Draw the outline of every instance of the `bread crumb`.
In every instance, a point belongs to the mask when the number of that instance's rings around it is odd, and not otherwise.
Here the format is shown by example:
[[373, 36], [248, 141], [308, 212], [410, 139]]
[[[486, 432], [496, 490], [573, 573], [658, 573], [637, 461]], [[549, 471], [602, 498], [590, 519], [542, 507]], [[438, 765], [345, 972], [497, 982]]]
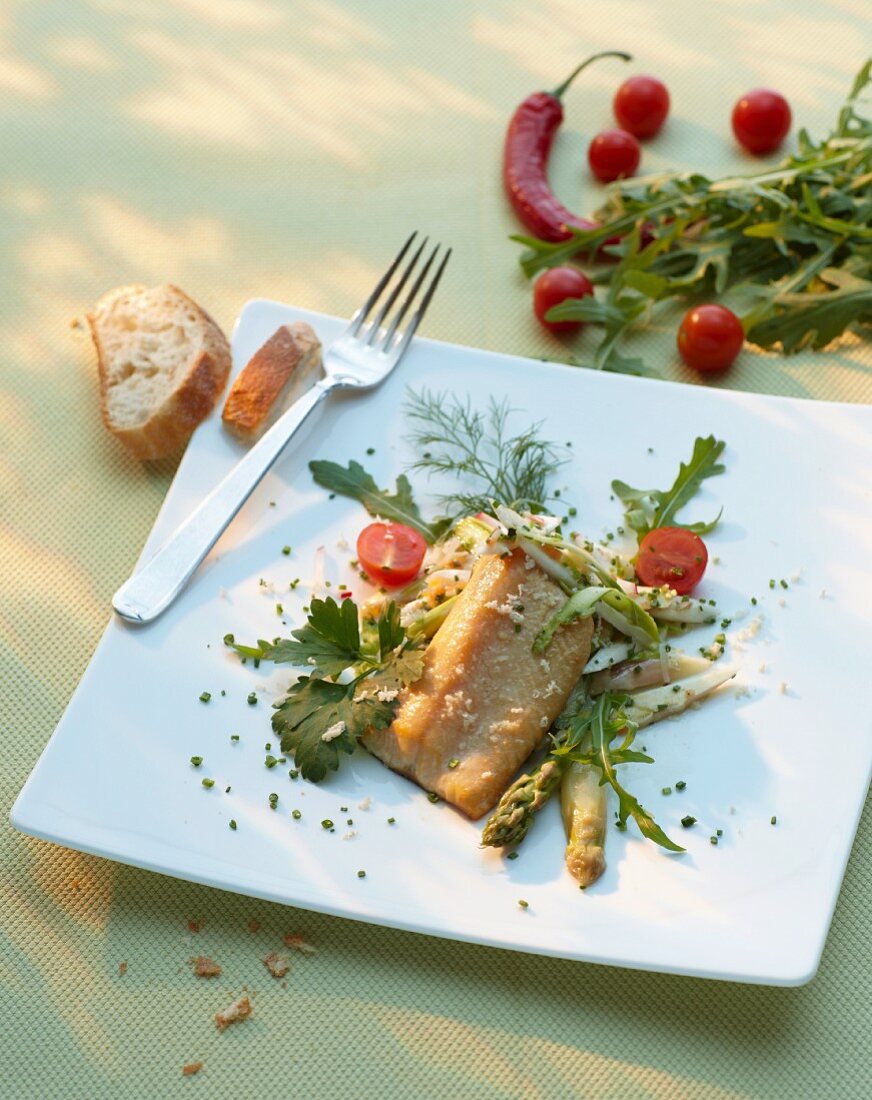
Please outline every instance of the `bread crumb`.
[[779, 685], [779, 690], [780, 694], [784, 695], [788, 694], [788, 685], [786, 681], [782, 681]]
[[118, 966], [118, 973], [123, 976], [127, 971], [128, 967], [128, 963], [125, 961], [121, 961]]
[[222, 1011], [215, 1014], [216, 1025], [219, 1031], [223, 1031], [234, 1022], [240, 1021], [251, 1016], [252, 1012], [251, 1004], [248, 996], [242, 995], [239, 999]]
[[738, 699], [739, 698], [749, 697], [751, 694], [751, 690], [746, 684], [736, 685], [734, 692], [734, 697]]
[[757, 669], [761, 673], [765, 673], [768, 671], [768, 667], [765, 662], [761, 662]]
[[341, 736], [346, 730], [346, 724], [343, 720], [339, 720], [322, 733], [321, 738], [322, 742], [329, 742]]
[[349, 830], [343, 834], [342, 839], [347, 840], [353, 839], [357, 834], [357, 830]]
[[192, 933], [198, 933], [201, 927], [200, 922], [192, 920], [188, 920], [187, 925], [188, 931]]
[[287, 933], [282, 938], [284, 945], [305, 955], [311, 955], [315, 954], [317, 950], [314, 945], [304, 940], [300, 934], [295, 934]]
[[203, 978], [210, 978], [219, 976], [222, 972], [222, 967], [209, 957], [201, 955], [188, 960], [193, 968], [193, 972], [195, 976]]
[[822, 588], [819, 593], [819, 597], [820, 599], [824, 599], [828, 598], [827, 590], [826, 588]]
[[781, 607], [785, 607], [786, 605], [786, 600], [784, 597], [780, 597], [778, 601], [778, 606]]
[[204, 1061], [199, 1061], [186, 1064], [182, 1068], [182, 1076], [190, 1076], [199, 1073], [204, 1066]]
[[260, 930], [261, 926], [259, 922], [253, 919], [249, 921], [247, 925], [249, 932], [253, 934], [258, 932]]
[[291, 964], [287, 960], [284, 955], [280, 955], [277, 951], [271, 951], [269, 955], [264, 957], [263, 964], [274, 978], [283, 978], [291, 968]]
[[372, 800], [371, 796], [367, 796], [358, 804], [358, 808], [363, 811], [366, 811], [370, 809], [372, 804]]

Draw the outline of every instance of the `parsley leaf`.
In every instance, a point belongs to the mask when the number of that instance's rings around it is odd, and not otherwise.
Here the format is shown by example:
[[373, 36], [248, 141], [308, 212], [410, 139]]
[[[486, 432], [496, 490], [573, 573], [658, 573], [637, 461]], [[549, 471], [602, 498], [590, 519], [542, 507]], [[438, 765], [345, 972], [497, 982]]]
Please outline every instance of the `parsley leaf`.
[[416, 529], [430, 542], [434, 542], [438, 533], [433, 526], [424, 521], [414, 500], [410, 483], [405, 474], [400, 474], [397, 480], [395, 494], [379, 489], [374, 479], [361, 464], [352, 459], [346, 468], [337, 463], [325, 460], [316, 460], [309, 463], [310, 469], [317, 484], [332, 492], [347, 496], [362, 503], [373, 516], [401, 523]]
[[350, 599], [337, 604], [331, 597], [324, 600], [315, 598], [311, 600], [307, 623], [304, 627], [293, 630], [291, 639], [277, 639], [272, 643], [262, 640], [258, 641], [257, 647], [229, 643], [233, 649], [243, 657], [272, 661], [277, 664], [311, 665], [315, 676], [337, 676], [347, 668], [361, 661], [373, 661], [373, 656], [362, 653], [357, 608]]
[[651, 530], [664, 526], [683, 527], [697, 534], [704, 534], [712, 531], [719, 521], [722, 511], [711, 521], [686, 524], [675, 519], [677, 513], [696, 493], [705, 479], [722, 473], [726, 467], [717, 461], [725, 448], [725, 443], [711, 436], [696, 438], [692, 455], [688, 463], [681, 462], [677, 478], [668, 490], [636, 489], [617, 479], [611, 482], [612, 491], [624, 502], [626, 522], [637, 534], [640, 539]]
[[[228, 634], [226, 642], [243, 657], [297, 665], [312, 665], [310, 675], [299, 678], [276, 705], [271, 727], [280, 738], [283, 753], [293, 753], [295, 765], [306, 779], [317, 781], [338, 768], [342, 753], [351, 754], [367, 730], [387, 727], [393, 719], [399, 691], [422, 676], [424, 651], [410, 646], [400, 619], [399, 609], [392, 601], [383, 609], [376, 624], [374, 639], [361, 637], [358, 608], [350, 598], [338, 604], [332, 598], [311, 600], [307, 625], [292, 632], [292, 638], [258, 642], [257, 647], [236, 644]], [[344, 682], [336, 682], [345, 672], [349, 675]]]
[[381, 701], [375, 695], [356, 696], [356, 684], [337, 684], [312, 676], [299, 679], [289, 690], [285, 698], [277, 704], [272, 720], [272, 729], [280, 737], [282, 752], [293, 753], [294, 761], [304, 778], [316, 782], [324, 778], [328, 770], [338, 770], [341, 753], [351, 754], [366, 730], [386, 727], [392, 721], [396, 704], [392, 701]]

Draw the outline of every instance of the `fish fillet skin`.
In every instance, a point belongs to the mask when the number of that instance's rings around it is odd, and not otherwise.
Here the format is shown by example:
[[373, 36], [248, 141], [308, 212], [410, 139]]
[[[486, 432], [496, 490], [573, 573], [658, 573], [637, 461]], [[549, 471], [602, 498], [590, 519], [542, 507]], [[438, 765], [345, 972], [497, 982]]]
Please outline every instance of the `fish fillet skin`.
[[363, 744], [389, 767], [444, 798], [475, 820], [491, 809], [564, 706], [589, 657], [593, 626], [589, 617], [560, 628], [544, 655], [531, 652], [536, 635], [567, 599], [560, 587], [519, 549], [504, 557], [493, 555], [478, 560], [470, 580], [426, 650], [422, 677], [402, 693], [395, 719], [389, 728], [367, 732]]

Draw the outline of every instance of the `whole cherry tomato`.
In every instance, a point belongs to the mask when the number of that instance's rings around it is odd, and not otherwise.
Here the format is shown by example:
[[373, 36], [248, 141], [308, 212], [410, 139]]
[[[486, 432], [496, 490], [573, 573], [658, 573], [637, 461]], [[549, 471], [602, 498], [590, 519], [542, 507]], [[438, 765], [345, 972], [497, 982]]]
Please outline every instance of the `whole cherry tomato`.
[[732, 126], [736, 139], [746, 150], [756, 155], [769, 153], [777, 149], [789, 131], [792, 119], [790, 107], [785, 98], [777, 92], [766, 89], [756, 89], [743, 96], [736, 104], [732, 113]]
[[651, 530], [642, 538], [636, 560], [636, 573], [643, 584], [656, 587], [667, 585], [682, 595], [689, 593], [701, 579], [705, 571], [708, 558], [706, 546], [699, 536], [684, 528], [664, 527]]
[[360, 565], [374, 583], [384, 587], [400, 587], [412, 581], [420, 570], [427, 546], [424, 536], [414, 528], [398, 523], [375, 522], [364, 528], [357, 539], [357, 554]]
[[612, 129], [601, 132], [591, 142], [588, 149], [588, 162], [593, 175], [600, 181], [605, 183], [632, 176], [638, 167], [641, 155], [639, 144], [633, 135], [624, 130]]
[[546, 315], [550, 309], [568, 299], [585, 297], [594, 293], [593, 285], [587, 277], [576, 268], [569, 266], [561, 266], [547, 270], [539, 277], [534, 286], [533, 299], [534, 312], [540, 322], [553, 332], [568, 332], [578, 330], [583, 322], [571, 321], [554, 322], [546, 320]]
[[714, 372], [726, 370], [738, 356], [744, 341], [744, 332], [740, 320], [731, 310], [719, 305], [709, 304], [693, 307], [685, 314], [678, 331], [677, 344], [680, 355], [688, 366], [701, 372]]
[[625, 81], [619, 88], [614, 98], [613, 107], [616, 120], [621, 128], [641, 140], [650, 138], [657, 134], [662, 127], [669, 111], [670, 101], [669, 93], [665, 85], [655, 77], [644, 75], [636, 75]]

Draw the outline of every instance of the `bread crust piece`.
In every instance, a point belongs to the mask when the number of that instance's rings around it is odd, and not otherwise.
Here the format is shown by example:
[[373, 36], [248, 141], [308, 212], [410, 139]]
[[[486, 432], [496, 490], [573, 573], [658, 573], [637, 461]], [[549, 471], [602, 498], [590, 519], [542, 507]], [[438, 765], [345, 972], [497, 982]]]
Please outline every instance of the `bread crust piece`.
[[368, 731], [363, 741], [367, 749], [392, 768], [449, 801], [475, 820], [491, 809], [564, 706], [589, 657], [593, 625], [589, 618], [562, 626], [544, 654], [533, 653], [534, 638], [567, 599], [560, 587], [519, 549], [504, 557], [493, 555], [478, 560], [470, 580], [425, 652], [423, 676], [401, 694], [399, 706], [389, 729]]
[[312, 328], [305, 322], [299, 321], [281, 326], [255, 353], [235, 380], [225, 402], [222, 417], [225, 427], [244, 442], [251, 443], [261, 436], [285, 410], [309, 389], [322, 374], [320, 341]]
[[190, 363], [184, 379], [141, 425], [125, 429], [112, 423], [108, 408], [109, 375], [107, 357], [99, 329], [101, 318], [127, 297], [144, 292], [147, 288], [141, 285], [119, 287], [103, 295], [86, 317], [97, 353], [101, 411], [104, 423], [135, 456], [144, 460], [158, 459], [171, 454], [187, 442], [195, 429], [212, 410], [225, 386], [230, 372], [231, 352], [227, 339], [213, 318], [178, 287], [168, 283], [166, 289], [181, 297], [195, 311], [203, 327], [201, 347]]

